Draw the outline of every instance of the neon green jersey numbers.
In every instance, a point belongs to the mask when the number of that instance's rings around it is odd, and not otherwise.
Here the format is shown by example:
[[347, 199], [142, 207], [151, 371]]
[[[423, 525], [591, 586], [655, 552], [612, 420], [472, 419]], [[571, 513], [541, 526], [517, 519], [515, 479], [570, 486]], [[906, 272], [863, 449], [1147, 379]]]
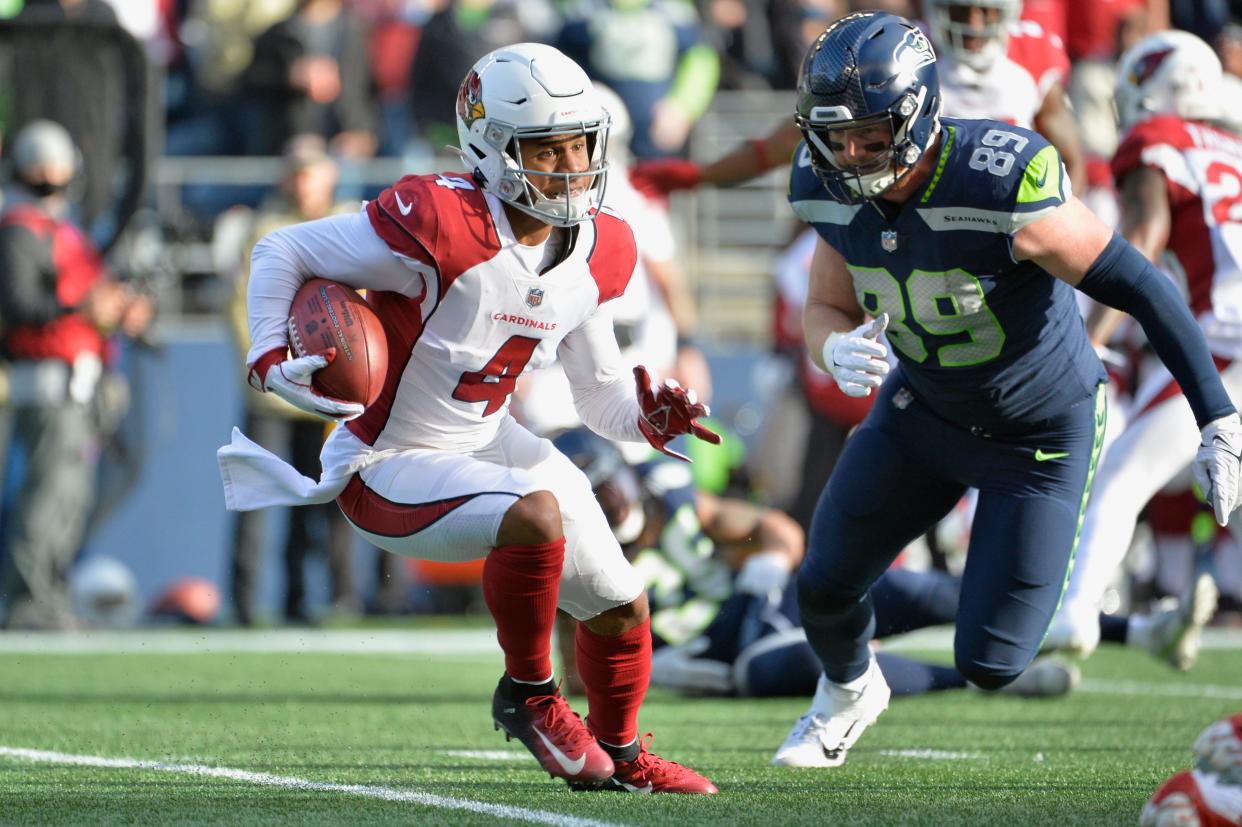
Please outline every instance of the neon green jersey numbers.
[[969, 336], [969, 341], [940, 345], [937, 354], [940, 365], [944, 367], [968, 366], [991, 360], [1001, 352], [1006, 337], [995, 316], [986, 303], [983, 290], [977, 278], [959, 269], [938, 273], [914, 270], [906, 284], [916, 322], [929, 333], [939, 336]]
[[901, 284], [884, 268], [857, 268], [850, 266], [858, 302], [869, 315], [877, 316], [881, 313], [889, 313], [889, 321], [886, 333], [889, 341], [908, 358], [919, 363], [924, 361], [928, 354], [923, 342], [905, 323], [907, 315]]
[[850, 266], [856, 294], [861, 307], [872, 316], [886, 311], [890, 317], [888, 336], [894, 347], [910, 360], [922, 364], [932, 352], [941, 367], [965, 367], [988, 361], [1000, 355], [1006, 335], [987, 303], [982, 286], [977, 278], [960, 269], [941, 272], [913, 271], [904, 285], [884, 268], [863, 268]]

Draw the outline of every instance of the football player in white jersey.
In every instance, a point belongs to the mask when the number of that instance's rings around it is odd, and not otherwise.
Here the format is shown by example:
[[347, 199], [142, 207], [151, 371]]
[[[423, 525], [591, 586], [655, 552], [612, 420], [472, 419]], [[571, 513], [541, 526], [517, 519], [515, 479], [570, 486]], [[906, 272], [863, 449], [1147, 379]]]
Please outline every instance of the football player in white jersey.
[[[659, 757], [638, 740], [637, 716], [650, 676], [651, 640], [643, 583], [622, 554], [583, 474], [548, 442], [520, 427], [507, 411], [517, 377], [559, 359], [571, 382], [577, 413], [591, 429], [616, 440], [649, 442], [659, 450], [680, 433], [719, 441], [694, 420], [707, 412], [692, 393], [668, 382], [653, 390], [644, 367], [625, 372], [604, 303], [622, 294], [636, 264], [634, 237], [624, 220], [600, 208], [607, 171], [608, 118], [583, 70], [557, 50], [537, 43], [498, 48], [475, 63], [456, 100], [460, 151], [469, 174], [406, 176], [357, 213], [288, 227], [266, 236], [254, 250], [249, 295], [251, 384], [323, 417], [342, 421], [325, 444], [319, 482], [301, 476], [234, 430], [233, 442], [218, 452], [229, 509], [336, 500], [359, 534], [387, 551], [420, 559], [459, 561], [486, 557], [482, 586], [506, 664], [491, 707], [495, 725], [524, 743], [545, 770], [576, 788], [714, 794], [716, 786], [695, 771]], [[363, 288], [387, 332], [389, 375], [379, 399], [369, 407], [320, 396], [309, 387], [313, 372], [327, 364], [323, 355], [288, 359], [287, 319], [293, 295], [312, 276]], [[557, 690], [549, 654], [557, 606], [578, 620], [577, 660], [590, 708], [584, 723]]]
[[[1242, 398], [1242, 261], [1242, 211], [1238, 206], [1242, 175], [1242, 138], [1215, 125], [1223, 115], [1222, 68], [1209, 45], [1188, 32], [1164, 31], [1145, 37], [1121, 57], [1116, 100], [1124, 135], [1112, 163], [1123, 207], [1122, 233], [1152, 261], [1163, 263], [1180, 287], [1206, 337], [1227, 391], [1233, 399]], [[1044, 645], [1090, 654], [1101, 639], [1127, 640], [1152, 634], [1143, 627], [1102, 628], [1095, 622], [1099, 601], [1129, 547], [1140, 510], [1158, 491], [1189, 489], [1188, 470], [1198, 445], [1179, 434], [1190, 414], [1181, 389], [1165, 371], [1159, 371], [1138, 388], [1125, 430], [1105, 452], [1083, 524], [1081, 546], [1089, 553], [1075, 564], [1063, 603]], [[1198, 631], [1213, 613], [1217, 592], [1209, 575], [1195, 578], [1174, 635], [1167, 641], [1174, 664], [1188, 669], [1198, 651]], [[1104, 341], [1123, 314], [1102, 310], [1087, 325], [1094, 341]]]
[[929, 34], [935, 46], [941, 71], [941, 87], [945, 113], [954, 117], [995, 119], [1036, 130], [1054, 144], [1062, 157], [1075, 190], [1082, 191], [1085, 180], [1085, 167], [1077, 125], [1068, 107], [1065, 84], [1071, 66], [1061, 39], [1035, 22], [1020, 20], [1022, 0], [926, 0], [924, 6]]
[[[1077, 126], [1066, 103], [1065, 83], [1070, 65], [1061, 39], [1035, 22], [1020, 19], [1022, 0], [925, 0], [926, 25], [941, 67], [941, 92], [946, 116], [995, 119], [1036, 130], [1057, 147], [1076, 192], [1084, 189], [1086, 170]], [[683, 159], [661, 159], [639, 163], [631, 175], [640, 191], [662, 193], [707, 186], [733, 186], [787, 163], [802, 137], [796, 127], [784, 121], [764, 138], [751, 139], [717, 161], [704, 165]]]

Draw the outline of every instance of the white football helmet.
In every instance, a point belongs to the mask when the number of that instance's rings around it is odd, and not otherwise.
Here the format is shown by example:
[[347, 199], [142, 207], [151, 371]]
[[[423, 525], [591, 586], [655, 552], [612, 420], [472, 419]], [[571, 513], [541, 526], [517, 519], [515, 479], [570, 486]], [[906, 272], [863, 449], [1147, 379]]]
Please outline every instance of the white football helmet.
[[[549, 224], [565, 227], [593, 218], [601, 206], [607, 173], [606, 151], [610, 122], [584, 70], [554, 47], [535, 43], [523, 43], [497, 49], [477, 61], [459, 88], [456, 112], [461, 157], [479, 185], [511, 205]], [[583, 173], [547, 172], [522, 167], [521, 141], [572, 134], [583, 134], [588, 144], [589, 166]], [[564, 179], [564, 195], [547, 195], [529, 183], [528, 174]]]
[[69, 590], [75, 614], [93, 628], [127, 628], [136, 625], [142, 610], [137, 582], [131, 570], [119, 560], [106, 556], [92, 556], [76, 565], [69, 574]]
[[[954, 62], [962, 64], [977, 72], [985, 72], [1006, 52], [1009, 29], [1020, 17], [1023, 0], [925, 0], [929, 32], [938, 52], [947, 52]], [[968, 22], [954, 21], [951, 11], [954, 7], [964, 9], [975, 7], [997, 10], [997, 18], [977, 29]], [[981, 48], [973, 49], [967, 47], [966, 41], [968, 37], [977, 38], [983, 42]]]
[[610, 119], [608, 155], [610, 166], [614, 163], [622, 167], [628, 166], [630, 158], [629, 146], [633, 135], [633, 123], [625, 103], [616, 92], [604, 84], [596, 82], [594, 88], [600, 104]]
[[1220, 59], [1208, 44], [1188, 31], [1170, 30], [1148, 35], [1126, 51], [1120, 59], [1115, 100], [1121, 125], [1125, 128], [1154, 115], [1169, 114], [1195, 120], [1218, 120], [1222, 115], [1222, 101], [1225, 96]]

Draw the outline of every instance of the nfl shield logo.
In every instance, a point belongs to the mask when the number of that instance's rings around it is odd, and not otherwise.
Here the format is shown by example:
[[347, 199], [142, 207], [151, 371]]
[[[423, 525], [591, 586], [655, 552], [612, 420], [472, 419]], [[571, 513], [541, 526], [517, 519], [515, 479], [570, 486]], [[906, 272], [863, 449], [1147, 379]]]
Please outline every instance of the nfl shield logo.
[[897, 232], [890, 230], [885, 230], [881, 232], [881, 247], [887, 252], [893, 252], [897, 249], [898, 243]]
[[529, 307], [534, 308], [541, 305], [544, 294], [544, 290], [540, 288], [531, 288], [526, 295], [526, 302]]

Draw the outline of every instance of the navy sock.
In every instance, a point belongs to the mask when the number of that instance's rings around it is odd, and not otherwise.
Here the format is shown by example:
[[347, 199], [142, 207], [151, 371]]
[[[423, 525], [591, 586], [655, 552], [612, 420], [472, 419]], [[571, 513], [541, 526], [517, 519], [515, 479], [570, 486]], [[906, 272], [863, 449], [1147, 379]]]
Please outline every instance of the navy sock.
[[1101, 614], [1099, 618], [1101, 634], [1101, 641], [1122, 644], [1126, 643], [1128, 635], [1128, 616], [1121, 616]]

